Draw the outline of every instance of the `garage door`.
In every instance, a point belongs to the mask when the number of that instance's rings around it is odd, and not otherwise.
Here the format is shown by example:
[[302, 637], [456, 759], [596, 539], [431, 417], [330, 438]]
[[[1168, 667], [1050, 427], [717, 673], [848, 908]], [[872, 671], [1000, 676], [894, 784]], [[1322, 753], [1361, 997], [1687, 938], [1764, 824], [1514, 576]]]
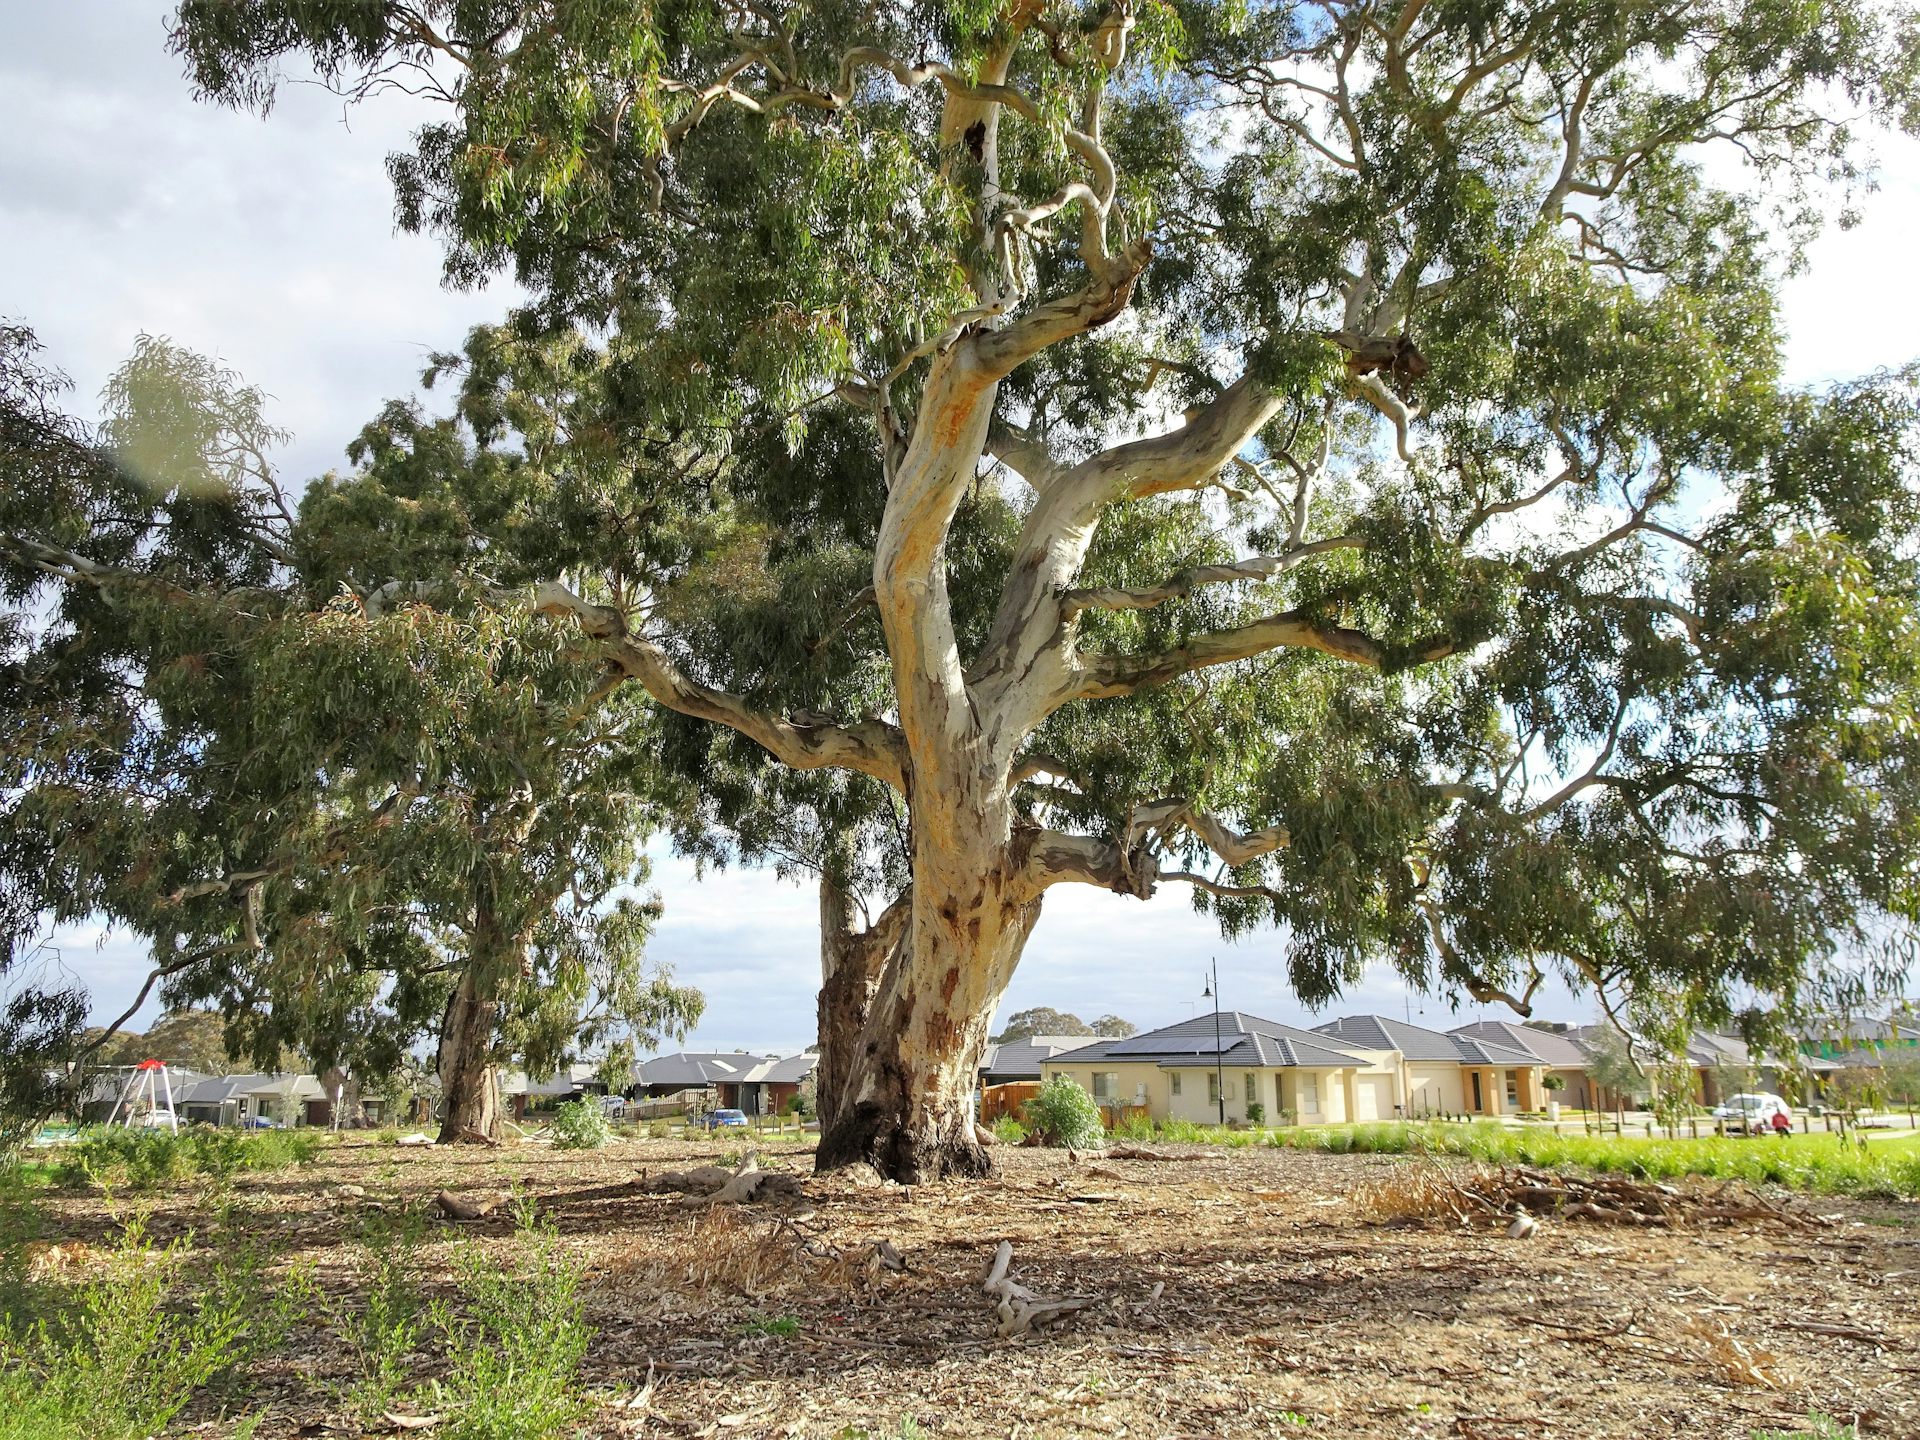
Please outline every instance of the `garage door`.
[[1356, 1104], [1356, 1119], [1360, 1121], [1376, 1120], [1390, 1115], [1392, 1110], [1391, 1089], [1392, 1077], [1383, 1075], [1356, 1076], [1355, 1094]]

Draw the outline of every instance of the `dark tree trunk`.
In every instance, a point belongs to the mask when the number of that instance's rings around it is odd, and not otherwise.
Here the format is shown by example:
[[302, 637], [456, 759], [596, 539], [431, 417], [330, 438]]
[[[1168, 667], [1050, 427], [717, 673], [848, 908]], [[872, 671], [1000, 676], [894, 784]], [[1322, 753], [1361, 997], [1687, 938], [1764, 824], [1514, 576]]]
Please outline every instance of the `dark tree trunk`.
[[820, 891], [822, 983], [818, 1007], [818, 1061], [815, 1071], [818, 1119], [823, 1135], [832, 1129], [846, 1106], [849, 1079], [884, 966], [903, 935], [910, 902], [903, 896], [868, 931], [854, 929], [852, 897], [828, 874], [823, 874]]
[[499, 1139], [501, 1127], [499, 1090], [491, 1059], [499, 1008], [491, 986], [482, 982], [475, 973], [483, 967], [470, 961], [448, 1003], [441, 1031], [438, 1060], [444, 1114], [438, 1138], [440, 1144], [488, 1142]]

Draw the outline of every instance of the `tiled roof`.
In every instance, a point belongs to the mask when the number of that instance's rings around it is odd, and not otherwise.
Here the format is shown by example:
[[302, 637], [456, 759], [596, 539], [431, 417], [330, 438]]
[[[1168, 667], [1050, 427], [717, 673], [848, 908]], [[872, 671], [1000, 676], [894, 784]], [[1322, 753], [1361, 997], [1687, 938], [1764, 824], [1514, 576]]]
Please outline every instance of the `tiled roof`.
[[1532, 1066], [1542, 1062], [1533, 1054], [1512, 1046], [1468, 1036], [1437, 1031], [1376, 1015], [1344, 1016], [1314, 1028], [1316, 1034], [1335, 1037], [1345, 1044], [1368, 1050], [1397, 1050], [1409, 1061], [1451, 1061], [1475, 1065]]
[[744, 1079], [748, 1072], [773, 1057], [748, 1053], [678, 1052], [652, 1058], [635, 1066], [635, 1082], [643, 1086], [672, 1085], [687, 1088], [701, 1088], [718, 1083], [736, 1083]]
[[992, 1083], [1040, 1078], [1042, 1061], [1064, 1053], [1077, 1052], [1099, 1042], [1097, 1036], [1036, 1036], [989, 1046], [981, 1064], [980, 1073]]
[[819, 1061], [818, 1053], [804, 1052], [790, 1057], [768, 1059], [746, 1072], [742, 1079], [747, 1082], [774, 1084], [786, 1083], [799, 1084], [811, 1076]]
[[1588, 1062], [1587, 1051], [1568, 1035], [1505, 1021], [1482, 1021], [1457, 1027], [1450, 1032], [1453, 1036], [1491, 1042], [1529, 1053], [1548, 1066], [1573, 1069], [1584, 1068]]
[[1235, 1011], [1222, 1011], [1217, 1018], [1211, 1013], [1125, 1038], [1100, 1040], [1065, 1053], [1066, 1063], [1100, 1060], [1155, 1064], [1161, 1068], [1181, 1068], [1218, 1063], [1230, 1067], [1279, 1067], [1342, 1068], [1361, 1063], [1360, 1058], [1337, 1048], [1325, 1036]]

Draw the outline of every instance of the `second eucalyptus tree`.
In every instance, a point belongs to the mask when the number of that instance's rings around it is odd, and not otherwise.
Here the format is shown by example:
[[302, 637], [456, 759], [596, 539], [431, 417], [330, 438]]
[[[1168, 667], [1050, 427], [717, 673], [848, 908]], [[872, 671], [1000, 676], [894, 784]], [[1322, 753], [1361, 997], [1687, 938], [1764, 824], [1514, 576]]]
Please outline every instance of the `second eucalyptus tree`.
[[0, 623], [8, 627], [0, 691], [8, 726], [0, 751], [0, 937], [12, 951], [46, 924], [103, 918], [150, 943], [155, 966], [123, 1021], [158, 987], [168, 1003], [212, 1002], [225, 1014], [228, 1050], [266, 1060], [296, 1046], [318, 1064], [382, 1073], [424, 1036], [438, 1040], [444, 1140], [494, 1137], [501, 1122], [495, 1067], [510, 1058], [549, 1071], [579, 1046], [624, 1048], [686, 1033], [702, 1002], [643, 956], [658, 906], [622, 890], [646, 879], [641, 841], [664, 817], [646, 706], [579, 664], [568, 639], [525, 612], [462, 604], [459, 579], [436, 586], [434, 607], [354, 582], [376, 554], [430, 523], [436, 496], [456, 480], [470, 505], [491, 485], [513, 488], [513, 465], [396, 406], [361, 434], [355, 471], [316, 482], [296, 508], [272, 477], [262, 394], [213, 363], [147, 336], [108, 387], [108, 419], [97, 434], [58, 408], [63, 378], [40, 362], [30, 331], [0, 332]]
[[[604, 334], [600, 371], [567, 445], [533, 457], [557, 484], [515, 584], [663, 707], [753, 744], [791, 772], [846, 771], [899, 807], [906, 883], [844, 955], [856, 1025], [820, 1164], [868, 1159], [899, 1178], [983, 1167], [968, 1103], [986, 1027], [1052, 886], [1084, 883], [1135, 896], [1190, 883], [1229, 929], [1283, 922], [1298, 993], [1322, 1001], [1374, 957], [1421, 984], [1526, 1005], [1547, 972], [1600, 988], [1659, 985], [1722, 1017], [1741, 994], [1791, 1002], [1835, 944], [1892, 934], [1913, 910], [1913, 382], [1893, 376], [1815, 396], [1782, 388], [1775, 280], [1861, 162], [1842, 110], [1916, 121], [1914, 17], [1865, 0], [1649, 5], [1633, 0], [1286, 0], [1272, 4], [957, 0], [877, 6], [761, 0], [438, 0], [330, 5], [184, 0], [173, 40], [203, 94], [264, 109], [289, 59], [357, 96], [400, 81], [448, 107], [391, 165], [403, 224], [441, 234], [456, 284], [509, 268], [533, 294], [522, 335]], [[773, 609], [800, 584], [812, 598], [746, 646], [711, 615]], [[686, 518], [680, 554], [636, 536], [660, 508]], [[825, 672], [829, 706], [799, 698]]]

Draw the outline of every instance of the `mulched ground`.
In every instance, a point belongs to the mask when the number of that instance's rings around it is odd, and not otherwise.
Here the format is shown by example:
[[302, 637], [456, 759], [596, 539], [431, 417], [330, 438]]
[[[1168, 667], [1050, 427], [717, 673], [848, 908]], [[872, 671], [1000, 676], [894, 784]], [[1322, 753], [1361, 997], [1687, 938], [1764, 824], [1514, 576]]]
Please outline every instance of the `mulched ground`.
[[[470, 1194], [516, 1188], [534, 1195], [590, 1272], [588, 1381], [606, 1401], [589, 1433], [608, 1436], [787, 1437], [1164, 1437], [1307, 1435], [1527, 1440], [1626, 1436], [1748, 1440], [1755, 1429], [1800, 1429], [1813, 1409], [1859, 1424], [1862, 1436], [1920, 1437], [1920, 1205], [1799, 1198], [1793, 1208], [1833, 1222], [1807, 1229], [1768, 1224], [1642, 1230], [1551, 1220], [1517, 1241], [1495, 1226], [1374, 1222], [1355, 1195], [1428, 1161], [1273, 1150], [1207, 1151], [1181, 1164], [1002, 1149], [994, 1179], [906, 1188], [810, 1177], [810, 1156], [794, 1145], [763, 1147], [761, 1165], [807, 1175], [802, 1201], [707, 1211], [640, 1190], [642, 1175], [726, 1157], [737, 1145], [625, 1140], [587, 1155], [533, 1145], [436, 1151], [348, 1138], [306, 1169], [243, 1179], [237, 1192], [261, 1229], [337, 1293], [354, 1285], [354, 1211], [368, 1203], [422, 1202], [443, 1187]], [[291, 1359], [261, 1368], [256, 1398], [274, 1410], [259, 1436], [331, 1435], [328, 1395], [350, 1368], [323, 1332]], [[1012, 1242], [1016, 1275], [1036, 1292], [1098, 1297], [1051, 1332], [1001, 1338], [980, 1278], [999, 1241]], [[446, 1268], [459, 1242], [510, 1246], [511, 1221], [503, 1215], [438, 1228], [428, 1258]], [[97, 1199], [55, 1195], [47, 1200], [58, 1238], [104, 1236], [109, 1220]], [[209, 1223], [191, 1189], [157, 1198], [151, 1228], [163, 1236]], [[905, 1256], [904, 1274], [866, 1260], [883, 1239]], [[189, 1412], [176, 1429], [216, 1436], [227, 1427]]]

